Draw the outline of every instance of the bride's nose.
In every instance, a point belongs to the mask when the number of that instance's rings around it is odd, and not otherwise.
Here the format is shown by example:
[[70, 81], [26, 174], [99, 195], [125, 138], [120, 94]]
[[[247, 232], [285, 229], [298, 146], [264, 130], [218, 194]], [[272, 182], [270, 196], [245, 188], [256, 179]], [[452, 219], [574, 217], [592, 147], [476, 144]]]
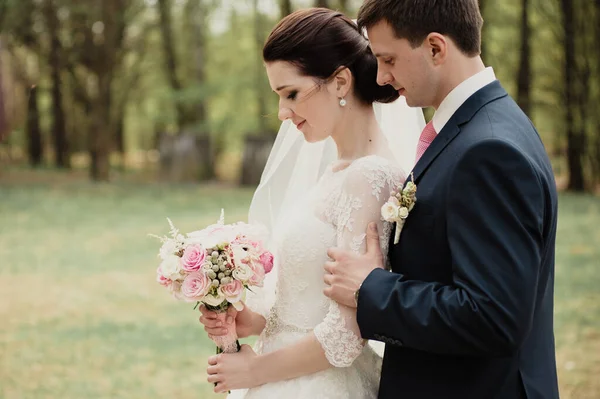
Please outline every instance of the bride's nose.
[[279, 109], [278, 116], [279, 120], [283, 122], [284, 121], [287, 119], [288, 119], [292, 118], [293, 114], [292, 110], [288, 108], [284, 107], [280, 107]]

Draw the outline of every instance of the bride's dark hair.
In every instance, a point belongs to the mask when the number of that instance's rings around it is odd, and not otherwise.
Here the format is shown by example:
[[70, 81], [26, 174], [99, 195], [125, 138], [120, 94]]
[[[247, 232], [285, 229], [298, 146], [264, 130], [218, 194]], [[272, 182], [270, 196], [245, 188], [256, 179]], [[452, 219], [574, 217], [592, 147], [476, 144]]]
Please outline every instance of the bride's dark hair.
[[330, 78], [340, 67], [347, 67], [351, 72], [354, 78], [354, 92], [357, 98], [366, 104], [377, 102], [388, 103], [398, 99], [398, 93], [391, 85], [381, 86], [377, 84], [377, 61], [370, 48], [368, 41], [360, 32], [356, 24], [341, 13], [323, 8], [312, 8], [297, 11], [287, 16], [280, 21], [270, 34], [263, 48], [263, 58], [265, 62], [284, 61], [290, 62], [298, 68], [301, 74], [323, 80]]

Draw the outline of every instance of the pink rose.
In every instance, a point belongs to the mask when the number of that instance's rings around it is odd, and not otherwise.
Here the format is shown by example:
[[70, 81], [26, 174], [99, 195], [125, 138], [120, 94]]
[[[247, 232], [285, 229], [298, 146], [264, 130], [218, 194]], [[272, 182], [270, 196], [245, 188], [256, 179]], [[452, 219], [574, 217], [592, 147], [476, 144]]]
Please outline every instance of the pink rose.
[[162, 274], [162, 270], [160, 266], [157, 269], [157, 277], [156, 279], [159, 284], [166, 287], [170, 286], [172, 284], [172, 280], [171, 280], [167, 278]]
[[220, 285], [219, 289], [222, 294], [227, 300], [229, 302], [233, 304], [241, 301], [244, 291], [244, 287], [242, 283], [238, 280], [234, 280], [229, 283], [221, 286]]
[[182, 269], [188, 272], [195, 272], [201, 269], [202, 266], [206, 257], [206, 252], [204, 248], [199, 244], [192, 244], [185, 248], [183, 255], [181, 259], [181, 265]]
[[265, 276], [265, 273], [264, 268], [262, 264], [258, 262], [250, 262], [249, 265], [252, 271], [254, 271], [252, 277], [247, 281], [251, 284], [249, 285], [257, 286], [261, 287], [263, 284]]
[[191, 302], [196, 301], [200, 301], [206, 295], [209, 290], [211, 284], [211, 280], [202, 272], [192, 272], [186, 276], [181, 287], [181, 292], [183, 296], [186, 300]]
[[259, 260], [260, 262], [263, 266], [265, 274], [267, 274], [272, 271], [274, 261], [274, 257], [272, 253], [268, 251], [266, 251], [260, 256]]

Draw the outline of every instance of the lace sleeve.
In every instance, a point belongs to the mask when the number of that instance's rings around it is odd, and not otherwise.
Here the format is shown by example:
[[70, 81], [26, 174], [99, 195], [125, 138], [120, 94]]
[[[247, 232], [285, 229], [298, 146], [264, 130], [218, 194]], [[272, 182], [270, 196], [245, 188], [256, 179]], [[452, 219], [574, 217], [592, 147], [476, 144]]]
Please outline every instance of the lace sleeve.
[[[337, 243], [338, 247], [357, 253], [364, 253], [366, 249], [366, 230], [369, 222], [377, 222], [382, 252], [386, 257], [391, 225], [382, 221], [380, 208], [390, 196], [391, 191], [395, 190], [404, 180], [404, 175], [390, 164], [374, 163], [369, 162], [358, 165], [349, 170], [341, 191], [339, 200], [332, 213], [337, 231]], [[336, 367], [349, 367], [361, 353], [366, 341], [361, 338], [360, 332], [356, 319], [356, 309], [346, 307], [334, 301], [330, 301], [328, 313], [323, 321], [313, 330], [323, 349], [329, 362]]]

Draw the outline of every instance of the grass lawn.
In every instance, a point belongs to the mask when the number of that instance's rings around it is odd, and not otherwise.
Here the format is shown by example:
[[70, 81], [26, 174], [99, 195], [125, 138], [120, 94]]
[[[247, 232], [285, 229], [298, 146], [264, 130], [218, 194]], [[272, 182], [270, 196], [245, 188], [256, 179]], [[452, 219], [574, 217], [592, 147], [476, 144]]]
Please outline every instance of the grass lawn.
[[[176, 302], [154, 281], [158, 243], [147, 233], [163, 234], [169, 230], [165, 217], [170, 217], [181, 230], [187, 231], [217, 220], [221, 208], [225, 208], [227, 222], [245, 218], [252, 191], [218, 186], [144, 184], [132, 180], [98, 185], [87, 183], [84, 178], [68, 176], [46, 171], [34, 173], [12, 169], [0, 175], [0, 399], [161, 398], [216, 398], [205, 378], [206, 357], [215, 351], [197, 320], [198, 315], [190, 305]], [[562, 397], [569, 399], [600, 398], [600, 278], [600, 198], [563, 195], [561, 200], [556, 279], [556, 327], [557, 355]]]

